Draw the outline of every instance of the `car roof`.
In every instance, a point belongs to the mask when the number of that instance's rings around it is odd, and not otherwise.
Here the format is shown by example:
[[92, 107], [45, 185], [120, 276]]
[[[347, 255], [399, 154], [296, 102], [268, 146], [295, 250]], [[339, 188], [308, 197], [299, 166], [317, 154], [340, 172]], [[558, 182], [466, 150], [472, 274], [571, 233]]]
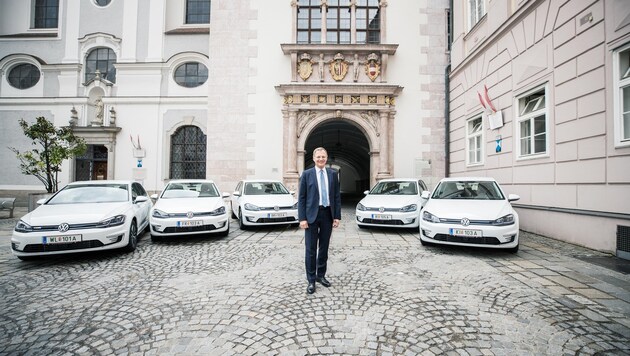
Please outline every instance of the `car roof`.
[[418, 182], [416, 181], [421, 180], [421, 178], [389, 178], [385, 179], [379, 180], [379, 182], [383, 182], [400, 181], [413, 181]]
[[269, 182], [269, 183], [273, 182], [277, 182], [282, 183], [280, 180], [270, 179], [246, 179], [241, 181], [245, 183], [259, 182], [263, 183], [265, 182]]
[[444, 178], [440, 181], [496, 181], [494, 178], [490, 177], [450, 177], [446, 178]]
[[174, 180], [170, 180], [167, 184], [176, 183], [180, 184], [185, 183], [215, 183], [211, 180], [201, 179], [172, 179]]
[[91, 184], [95, 185], [110, 184], [128, 184], [135, 183], [135, 181], [131, 180], [89, 180], [87, 181], [77, 181], [69, 183], [67, 184], [70, 185], [80, 185]]

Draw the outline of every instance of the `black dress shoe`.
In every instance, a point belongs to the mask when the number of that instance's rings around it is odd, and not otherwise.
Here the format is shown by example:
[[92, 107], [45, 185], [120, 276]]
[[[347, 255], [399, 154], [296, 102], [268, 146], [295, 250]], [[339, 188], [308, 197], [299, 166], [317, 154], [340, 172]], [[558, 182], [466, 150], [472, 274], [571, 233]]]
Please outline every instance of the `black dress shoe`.
[[322, 278], [317, 278], [316, 281], [320, 283], [323, 286], [327, 288], [331, 286], [331, 283], [324, 277], [320, 277]]
[[307, 289], [307, 293], [309, 294], [313, 294], [315, 292], [316, 288], [315, 283], [309, 283]]

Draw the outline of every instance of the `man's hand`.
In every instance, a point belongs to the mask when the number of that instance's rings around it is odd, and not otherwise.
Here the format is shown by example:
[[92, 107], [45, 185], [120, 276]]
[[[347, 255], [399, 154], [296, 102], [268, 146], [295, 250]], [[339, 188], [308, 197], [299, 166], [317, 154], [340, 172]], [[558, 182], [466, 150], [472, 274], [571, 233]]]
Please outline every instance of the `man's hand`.
[[306, 229], [308, 228], [308, 224], [307, 220], [302, 220], [301, 222], [300, 220], [299, 227], [302, 229]]
[[338, 219], [334, 219], [333, 222], [333, 228], [335, 228], [339, 227], [340, 223], [340, 220]]

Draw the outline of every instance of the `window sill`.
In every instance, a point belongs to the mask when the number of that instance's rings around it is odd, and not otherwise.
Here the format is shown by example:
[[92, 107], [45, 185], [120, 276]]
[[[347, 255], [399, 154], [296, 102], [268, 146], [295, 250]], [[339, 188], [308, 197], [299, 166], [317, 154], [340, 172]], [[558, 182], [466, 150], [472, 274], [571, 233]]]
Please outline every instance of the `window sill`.
[[0, 35], [0, 39], [13, 39], [11, 38], [20, 39], [26, 39], [31, 38], [35, 39], [40, 38], [56, 38], [58, 37], [58, 33], [56, 28], [54, 32], [49, 31], [43, 32], [31, 32], [14, 34], [4, 35]]
[[550, 157], [549, 153], [545, 152], [543, 153], [535, 154], [524, 156], [518, 156], [516, 159], [517, 163], [519, 161], [527, 161], [537, 159], [548, 158]]
[[181, 27], [183, 28], [179, 28], [171, 30], [165, 32], [165, 35], [184, 35], [195, 34], [193, 35], [202, 34], [204, 35], [209, 33], [210, 30], [209, 27]]

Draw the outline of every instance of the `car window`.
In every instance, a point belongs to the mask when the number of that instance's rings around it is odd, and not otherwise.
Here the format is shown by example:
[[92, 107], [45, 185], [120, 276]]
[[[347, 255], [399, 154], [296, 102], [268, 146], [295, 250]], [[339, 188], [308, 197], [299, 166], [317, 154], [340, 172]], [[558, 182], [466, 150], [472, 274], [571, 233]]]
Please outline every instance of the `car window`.
[[289, 194], [288, 190], [284, 186], [281, 182], [249, 182], [245, 184], [244, 195], [262, 195], [285, 194]]
[[238, 183], [235, 189], [235, 191], [240, 192], [242, 187], [242, 181]]
[[171, 183], [167, 185], [162, 194], [161, 198], [169, 199], [174, 198], [198, 198], [219, 197], [218, 190], [214, 184], [209, 182], [182, 182], [178, 183]]
[[505, 199], [497, 183], [492, 181], [447, 181], [439, 183], [431, 197], [433, 199], [464, 199], [487, 200], [501, 200]]
[[128, 184], [102, 184], [98, 185], [94, 184], [87, 184], [85, 185], [79, 185], [67, 186], [56, 194], [53, 198], [48, 201], [47, 205], [73, 204], [80, 203], [98, 203], [121, 202], [129, 201]]
[[132, 199], [134, 200], [139, 196], [145, 196], [147, 195], [146, 192], [142, 186], [138, 183], [132, 183]]
[[418, 183], [420, 187], [421, 190], [423, 191], [427, 191], [428, 189], [425, 183], [421, 180], [419, 180]]
[[418, 193], [417, 187], [414, 181], [389, 181], [387, 182], [380, 182], [371, 190], [369, 194], [380, 195], [417, 195]]

